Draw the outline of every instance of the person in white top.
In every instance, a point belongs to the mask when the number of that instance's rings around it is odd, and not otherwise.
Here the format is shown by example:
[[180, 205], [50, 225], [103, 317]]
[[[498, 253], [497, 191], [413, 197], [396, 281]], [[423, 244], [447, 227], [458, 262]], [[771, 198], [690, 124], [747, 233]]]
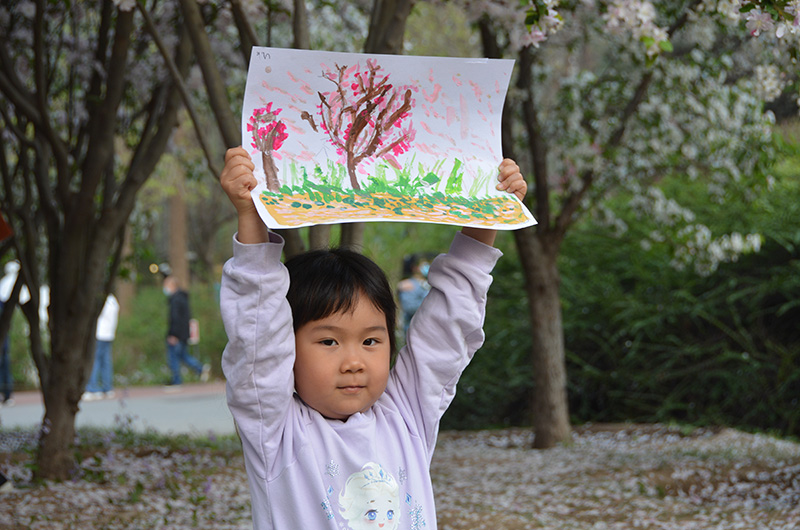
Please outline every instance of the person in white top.
[[[2, 352], [0, 356], [0, 393], [2, 393], [0, 404], [8, 406], [13, 405], [13, 380], [11, 370], [9, 346], [9, 338], [7, 334], [2, 344]], [[20, 266], [17, 261], [11, 261], [5, 264], [4, 271], [4, 275], [0, 281], [0, 313], [12, 294], [19, 272]], [[18, 303], [21, 305], [27, 303], [30, 299], [30, 294], [26, 286], [23, 283], [18, 296]]]
[[113, 294], [109, 294], [97, 321], [96, 334], [96, 347], [93, 367], [88, 385], [82, 399], [89, 401], [104, 398], [110, 398], [114, 397], [113, 386], [113, 366], [111, 354], [111, 347], [114, 340], [118, 322], [119, 304]]

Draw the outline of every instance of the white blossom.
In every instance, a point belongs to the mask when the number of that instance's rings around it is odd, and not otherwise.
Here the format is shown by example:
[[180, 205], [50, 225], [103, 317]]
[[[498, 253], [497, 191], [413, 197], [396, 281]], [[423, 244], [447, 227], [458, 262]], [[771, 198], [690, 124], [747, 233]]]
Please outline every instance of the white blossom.
[[756, 83], [756, 89], [758, 96], [766, 102], [773, 101], [779, 97], [782, 92], [784, 86], [784, 82], [781, 78], [781, 73], [779, 69], [775, 64], [769, 65], [757, 65], [755, 69]]
[[113, 0], [113, 3], [117, 6], [120, 11], [126, 12], [130, 11], [135, 8], [137, 0]]
[[747, 15], [747, 22], [746, 27], [751, 36], [759, 36], [763, 32], [769, 31], [775, 26], [774, 21], [771, 15], [760, 10], [757, 8], [750, 11]]

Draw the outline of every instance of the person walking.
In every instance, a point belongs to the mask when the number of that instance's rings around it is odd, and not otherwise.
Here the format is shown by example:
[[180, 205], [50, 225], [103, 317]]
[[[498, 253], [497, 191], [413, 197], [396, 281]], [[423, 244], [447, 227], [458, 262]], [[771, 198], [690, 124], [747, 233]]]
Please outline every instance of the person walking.
[[89, 382], [83, 395], [83, 399], [87, 401], [114, 397], [113, 384], [113, 376], [112, 347], [118, 322], [119, 304], [114, 295], [109, 293], [97, 321], [96, 332], [96, 342], [94, 362]]
[[210, 364], [202, 364], [188, 352], [188, 342], [190, 335], [190, 322], [191, 316], [188, 296], [187, 292], [180, 288], [176, 278], [170, 275], [165, 277], [163, 283], [163, 290], [168, 299], [167, 361], [172, 376], [166, 387], [178, 388], [182, 383], [181, 363], [185, 364], [199, 375], [201, 382], [205, 382], [209, 379], [210, 369]]

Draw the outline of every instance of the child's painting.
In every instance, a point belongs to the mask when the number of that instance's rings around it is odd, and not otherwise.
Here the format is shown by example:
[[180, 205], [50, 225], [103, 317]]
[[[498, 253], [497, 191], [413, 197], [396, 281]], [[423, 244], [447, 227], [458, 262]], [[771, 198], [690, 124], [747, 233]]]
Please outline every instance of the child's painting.
[[368, 221], [425, 222], [500, 229], [515, 229], [536, 224], [531, 214], [514, 195], [495, 190], [501, 156], [500, 119], [514, 61], [357, 54], [253, 47], [244, 100], [242, 126], [243, 146], [251, 151], [259, 184], [252, 195], [262, 219], [270, 228], [293, 228], [317, 224]]

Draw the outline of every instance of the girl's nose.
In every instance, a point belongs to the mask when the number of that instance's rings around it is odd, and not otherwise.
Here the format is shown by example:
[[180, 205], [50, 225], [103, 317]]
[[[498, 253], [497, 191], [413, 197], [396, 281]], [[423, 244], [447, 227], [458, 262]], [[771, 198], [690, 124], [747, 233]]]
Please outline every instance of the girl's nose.
[[349, 351], [345, 355], [342, 361], [341, 369], [343, 373], [352, 372], [359, 372], [364, 369], [365, 365], [361, 356], [355, 352]]

